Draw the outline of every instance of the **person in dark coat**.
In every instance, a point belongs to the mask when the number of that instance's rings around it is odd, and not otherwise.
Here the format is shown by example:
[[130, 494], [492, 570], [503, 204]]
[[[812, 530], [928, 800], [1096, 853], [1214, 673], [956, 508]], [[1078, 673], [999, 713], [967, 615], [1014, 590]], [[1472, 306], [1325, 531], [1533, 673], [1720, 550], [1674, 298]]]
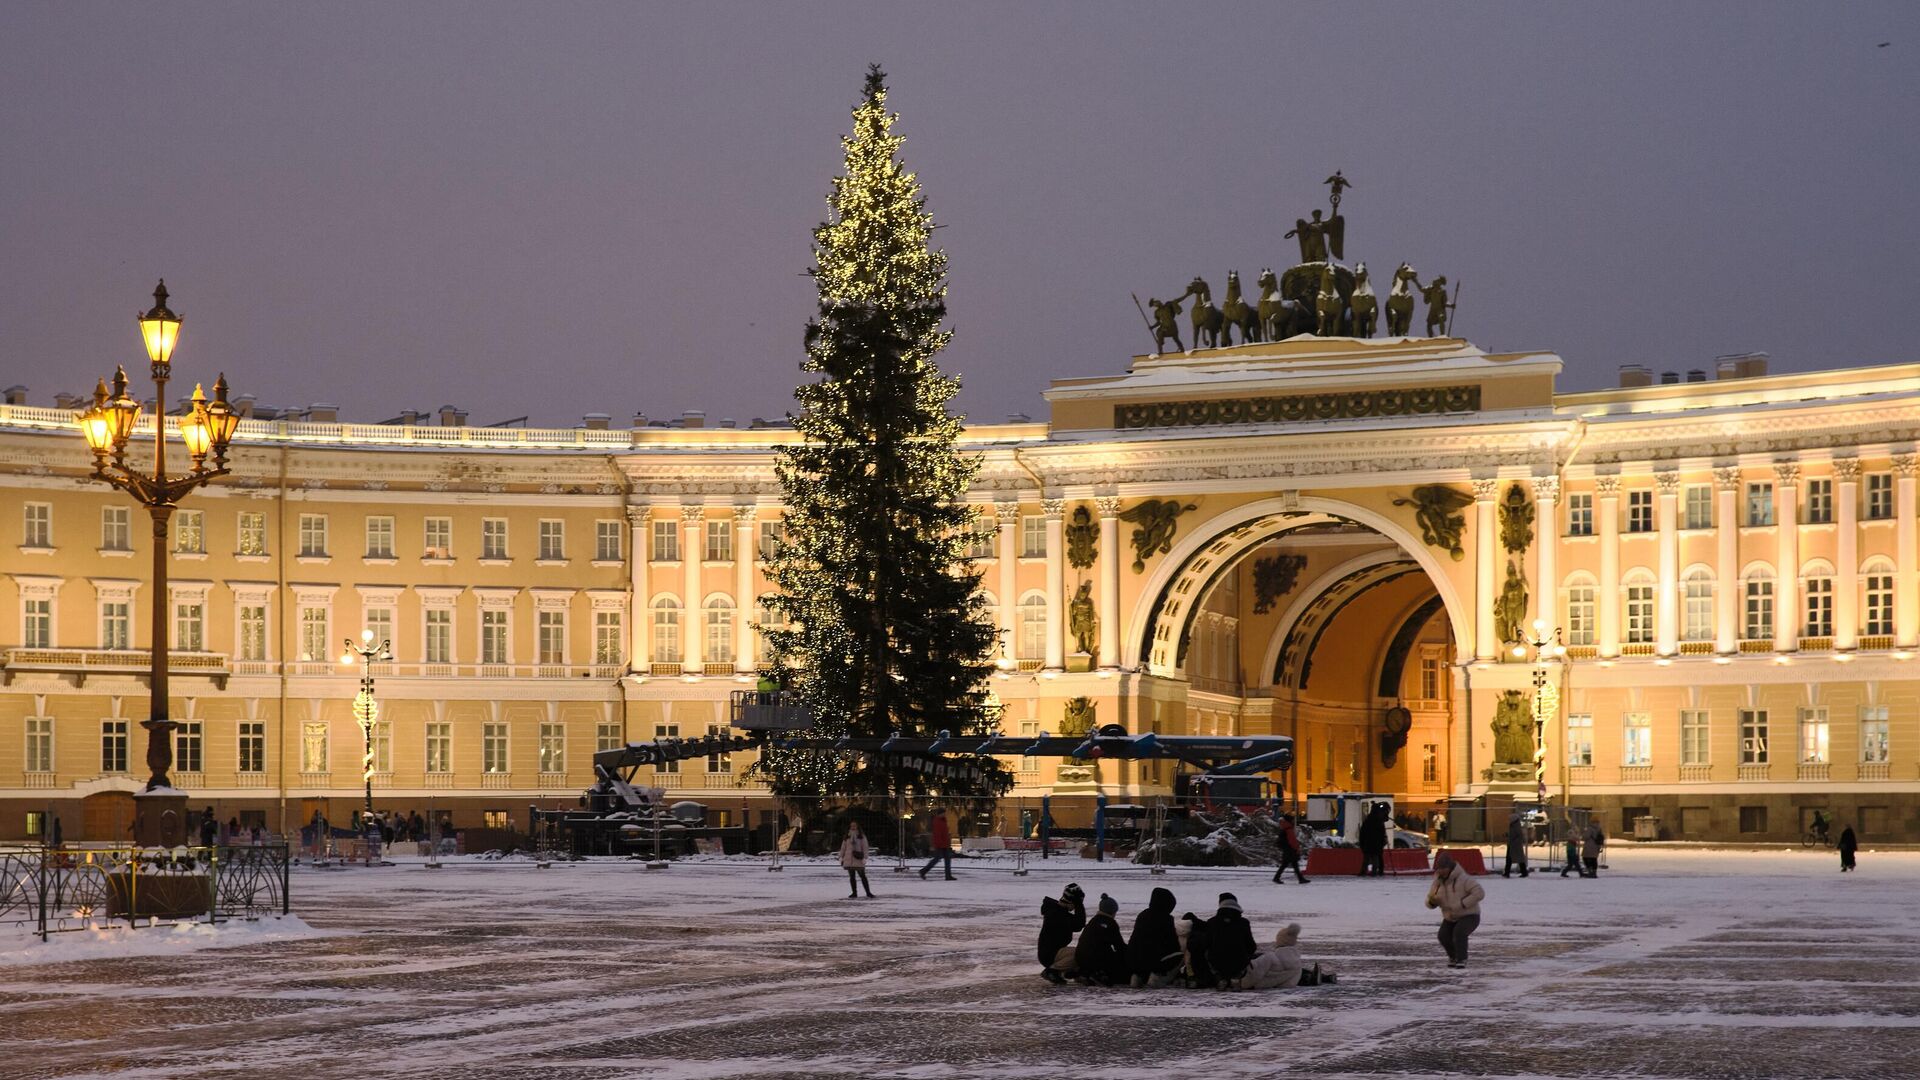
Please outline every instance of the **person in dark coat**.
[[1126, 957], [1126, 945], [1116, 921], [1118, 906], [1113, 898], [1103, 893], [1100, 898], [1097, 913], [1088, 920], [1081, 934], [1074, 954], [1077, 967], [1077, 981], [1107, 986], [1128, 984], [1130, 977]]
[[1377, 802], [1360, 825], [1358, 832], [1358, 844], [1364, 860], [1359, 876], [1380, 876], [1384, 874], [1384, 858], [1383, 853], [1387, 843], [1387, 804]]
[[1582, 834], [1581, 849], [1581, 859], [1582, 863], [1581, 876], [1587, 878], [1598, 878], [1598, 860], [1605, 843], [1605, 834], [1598, 823], [1590, 820]]
[[1841, 871], [1845, 872], [1856, 869], [1857, 837], [1850, 825], [1843, 829], [1838, 841], [1838, 848], [1841, 858]]
[[204, 808], [199, 827], [199, 834], [201, 846], [208, 847], [214, 846], [217, 840], [219, 827], [211, 806]]
[[1136, 987], [1167, 985], [1182, 964], [1183, 956], [1173, 915], [1176, 899], [1172, 892], [1162, 887], [1152, 889], [1148, 906], [1137, 915], [1127, 946], [1127, 958], [1132, 977], [1132, 985]]
[[1038, 938], [1037, 956], [1043, 967], [1043, 976], [1055, 984], [1066, 982], [1065, 977], [1053, 967], [1060, 952], [1072, 943], [1074, 935], [1085, 927], [1087, 920], [1084, 910], [1084, 893], [1076, 883], [1068, 883], [1059, 899], [1044, 898], [1041, 905], [1042, 925]]
[[1208, 921], [1189, 912], [1182, 915], [1176, 929], [1183, 933], [1186, 958], [1186, 973], [1189, 985], [1196, 987], [1215, 987], [1220, 983], [1211, 966], [1210, 953], [1210, 926]]
[[1278, 828], [1278, 837], [1280, 846], [1279, 865], [1273, 877], [1274, 884], [1283, 883], [1283, 875], [1290, 866], [1293, 870], [1298, 883], [1305, 884], [1309, 882], [1302, 872], [1301, 867], [1302, 854], [1297, 828], [1291, 814], [1282, 814], [1279, 819]]
[[1510, 816], [1506, 838], [1507, 850], [1502, 876], [1508, 878], [1516, 867], [1523, 878], [1529, 875], [1527, 834], [1526, 828], [1518, 814]]
[[1208, 961], [1220, 986], [1243, 975], [1258, 951], [1251, 929], [1234, 894], [1220, 893], [1218, 913], [1208, 921]]

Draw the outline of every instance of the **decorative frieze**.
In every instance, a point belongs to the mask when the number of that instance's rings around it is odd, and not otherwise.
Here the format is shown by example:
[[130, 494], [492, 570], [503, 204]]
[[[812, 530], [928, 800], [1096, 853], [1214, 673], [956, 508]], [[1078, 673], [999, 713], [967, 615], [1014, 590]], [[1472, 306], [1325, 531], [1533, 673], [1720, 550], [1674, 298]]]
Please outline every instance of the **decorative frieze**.
[[1168, 402], [1129, 403], [1114, 405], [1114, 428], [1119, 429], [1226, 426], [1249, 424], [1472, 413], [1480, 410], [1480, 387], [1476, 385], [1373, 390], [1251, 398]]

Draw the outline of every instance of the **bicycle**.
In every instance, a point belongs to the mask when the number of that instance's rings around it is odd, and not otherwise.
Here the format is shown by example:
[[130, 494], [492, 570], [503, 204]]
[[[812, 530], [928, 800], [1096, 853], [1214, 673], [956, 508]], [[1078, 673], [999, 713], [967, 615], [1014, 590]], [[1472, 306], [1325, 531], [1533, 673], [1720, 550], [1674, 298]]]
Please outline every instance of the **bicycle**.
[[1801, 835], [1801, 842], [1804, 847], [1812, 848], [1816, 846], [1833, 847], [1836, 841], [1830, 831], [1809, 829]]

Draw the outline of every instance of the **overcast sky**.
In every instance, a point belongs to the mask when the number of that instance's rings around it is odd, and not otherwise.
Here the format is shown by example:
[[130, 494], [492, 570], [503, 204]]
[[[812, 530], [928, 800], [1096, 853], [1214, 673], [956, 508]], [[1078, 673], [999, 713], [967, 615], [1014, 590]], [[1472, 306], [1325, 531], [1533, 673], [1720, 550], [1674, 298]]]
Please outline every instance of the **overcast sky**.
[[1610, 385], [1621, 362], [1684, 370], [1728, 351], [1769, 350], [1778, 370], [1908, 361], [1920, 264], [1920, 4], [1405, 5], [971, 4], [29, 4], [0, 5], [0, 384], [25, 383], [36, 405], [142, 356], [132, 318], [162, 275], [187, 319], [175, 371], [189, 382], [226, 370], [236, 390], [280, 406], [332, 401], [357, 421], [453, 402], [480, 424], [531, 413], [535, 423], [572, 424], [585, 412], [780, 416], [789, 407], [813, 292], [801, 274], [867, 62], [880, 61], [951, 265], [949, 368], [965, 380], [960, 406], [979, 421], [1043, 411], [1048, 379], [1119, 372], [1151, 343], [1128, 293], [1167, 295], [1199, 272], [1214, 283], [1297, 261], [1290, 222], [1325, 201], [1324, 177], [1345, 170], [1348, 256], [1385, 273], [1401, 259], [1462, 284], [1456, 333], [1490, 349], [1552, 348], [1567, 360], [1563, 389]]

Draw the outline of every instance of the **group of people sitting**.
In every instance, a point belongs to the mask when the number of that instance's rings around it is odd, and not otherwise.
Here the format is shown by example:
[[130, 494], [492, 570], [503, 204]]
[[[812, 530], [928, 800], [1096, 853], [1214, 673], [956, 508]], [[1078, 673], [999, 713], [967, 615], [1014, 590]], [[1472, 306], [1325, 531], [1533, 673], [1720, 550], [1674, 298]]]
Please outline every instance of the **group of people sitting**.
[[1176, 896], [1164, 887], [1153, 888], [1148, 906], [1135, 917], [1131, 936], [1123, 939], [1117, 920], [1118, 902], [1103, 892], [1091, 919], [1086, 915], [1083, 889], [1070, 883], [1059, 898], [1043, 898], [1037, 954], [1045, 979], [1056, 984], [1147, 987], [1173, 986], [1226, 989], [1266, 989], [1334, 983], [1335, 976], [1326, 964], [1306, 968], [1298, 943], [1299, 925], [1293, 922], [1275, 934], [1271, 948], [1260, 950], [1235, 895], [1221, 892], [1216, 914], [1205, 920], [1189, 912], [1175, 919]]

